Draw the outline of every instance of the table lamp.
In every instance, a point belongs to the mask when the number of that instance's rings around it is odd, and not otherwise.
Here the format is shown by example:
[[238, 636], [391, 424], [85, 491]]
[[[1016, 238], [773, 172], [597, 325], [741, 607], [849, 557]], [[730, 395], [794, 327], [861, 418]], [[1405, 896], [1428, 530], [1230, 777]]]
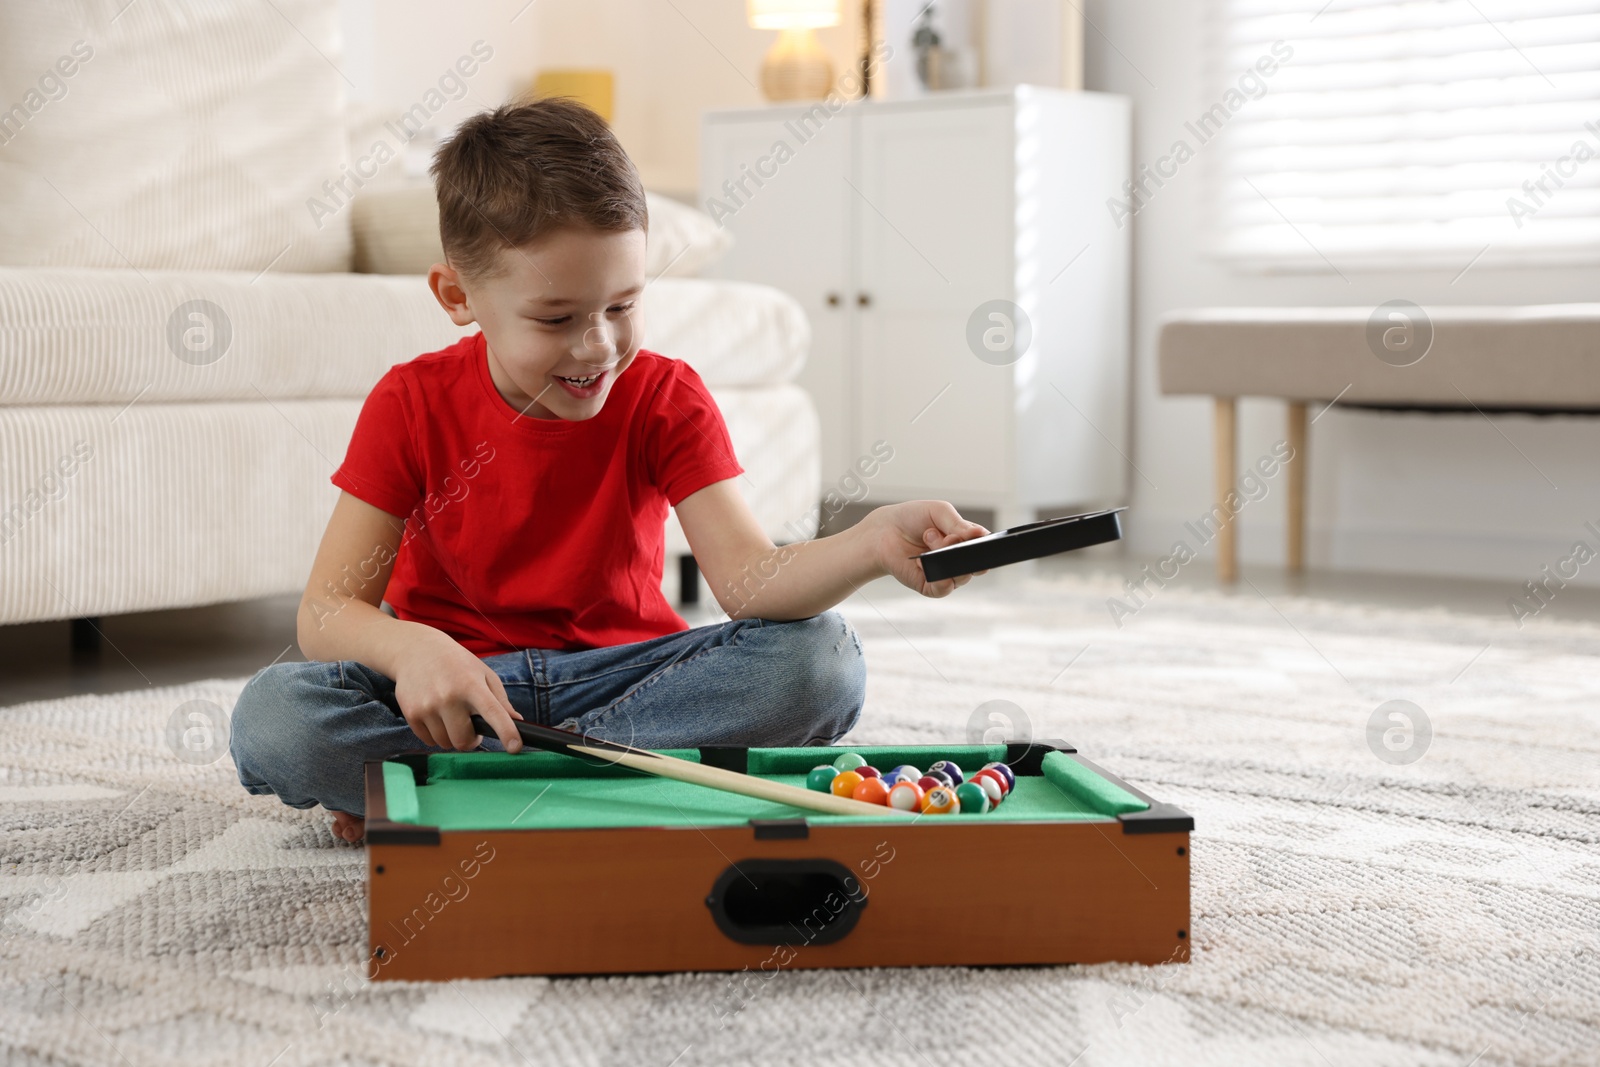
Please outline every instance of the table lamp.
[[570, 97], [594, 110], [609, 124], [613, 119], [614, 81], [612, 71], [601, 69], [544, 69], [539, 71], [522, 94], [523, 100], [547, 97]]
[[760, 77], [763, 94], [771, 101], [822, 99], [833, 83], [833, 70], [830, 58], [817, 41], [814, 28], [837, 25], [840, 20], [839, 0], [747, 0], [748, 21], [754, 29], [780, 29], [780, 35], [764, 59]]

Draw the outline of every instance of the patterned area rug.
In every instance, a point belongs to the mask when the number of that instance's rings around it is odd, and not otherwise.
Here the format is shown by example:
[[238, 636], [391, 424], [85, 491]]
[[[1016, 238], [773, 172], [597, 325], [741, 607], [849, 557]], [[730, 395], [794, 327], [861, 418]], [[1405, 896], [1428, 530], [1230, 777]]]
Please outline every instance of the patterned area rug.
[[[1092, 759], [1195, 815], [1192, 964], [782, 973], [755, 987], [710, 974], [608, 979], [519, 979], [427, 985], [364, 982], [363, 852], [334, 842], [322, 818], [244, 794], [226, 761], [192, 765], [177, 758], [166, 731], [176, 709], [198, 700], [230, 707], [241, 680], [0, 708], [0, 1060], [8, 1064], [235, 1065], [661, 1064], [947, 1064], [1499, 1064], [1600, 1063], [1600, 632], [1593, 627], [1361, 609], [1297, 599], [1166, 591], [1116, 626], [1106, 605], [1120, 582], [1049, 578], [961, 590], [950, 601], [923, 601], [877, 585], [844, 607], [866, 641], [871, 681], [858, 742], [953, 742], [996, 709], [1034, 736], [1070, 738]], [[970, 894], [975, 915], [1005, 887], [1005, 871], [953, 871], [948, 889]]]

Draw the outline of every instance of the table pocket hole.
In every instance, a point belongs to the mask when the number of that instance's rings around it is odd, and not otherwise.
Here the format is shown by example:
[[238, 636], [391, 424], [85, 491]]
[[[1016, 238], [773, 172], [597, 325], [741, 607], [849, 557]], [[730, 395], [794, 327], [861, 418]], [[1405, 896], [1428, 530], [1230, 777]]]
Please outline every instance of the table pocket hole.
[[804, 946], [834, 943], [849, 934], [856, 924], [866, 903], [866, 889], [847, 867], [828, 859], [777, 860], [751, 859], [734, 863], [718, 877], [706, 902], [719, 929], [730, 939], [743, 944]]

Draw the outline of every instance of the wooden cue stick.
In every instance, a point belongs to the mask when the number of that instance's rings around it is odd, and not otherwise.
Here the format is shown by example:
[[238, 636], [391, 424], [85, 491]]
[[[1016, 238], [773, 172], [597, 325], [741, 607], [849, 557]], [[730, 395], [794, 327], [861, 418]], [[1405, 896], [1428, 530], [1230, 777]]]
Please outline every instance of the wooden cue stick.
[[[517, 721], [515, 725], [524, 743], [532, 747], [574, 756], [586, 755], [648, 774], [827, 814], [916, 816], [914, 813], [789, 785], [746, 774], [680, 759], [649, 750], [597, 739], [588, 739], [569, 732]], [[482, 736], [493, 738], [498, 735], [482, 716], [474, 715], [471, 722]]]

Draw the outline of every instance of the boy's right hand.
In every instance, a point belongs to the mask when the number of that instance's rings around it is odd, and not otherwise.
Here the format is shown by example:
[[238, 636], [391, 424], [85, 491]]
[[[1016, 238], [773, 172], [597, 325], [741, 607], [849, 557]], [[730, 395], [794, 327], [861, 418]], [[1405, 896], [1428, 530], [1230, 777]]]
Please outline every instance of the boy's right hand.
[[442, 632], [435, 630], [416, 639], [406, 650], [402, 666], [396, 676], [396, 700], [407, 723], [424, 744], [466, 752], [477, 747], [480, 739], [469, 718], [478, 713], [491, 725], [509, 753], [519, 752], [523, 746], [513, 721], [523, 719], [512, 707], [501, 681], [483, 661]]

